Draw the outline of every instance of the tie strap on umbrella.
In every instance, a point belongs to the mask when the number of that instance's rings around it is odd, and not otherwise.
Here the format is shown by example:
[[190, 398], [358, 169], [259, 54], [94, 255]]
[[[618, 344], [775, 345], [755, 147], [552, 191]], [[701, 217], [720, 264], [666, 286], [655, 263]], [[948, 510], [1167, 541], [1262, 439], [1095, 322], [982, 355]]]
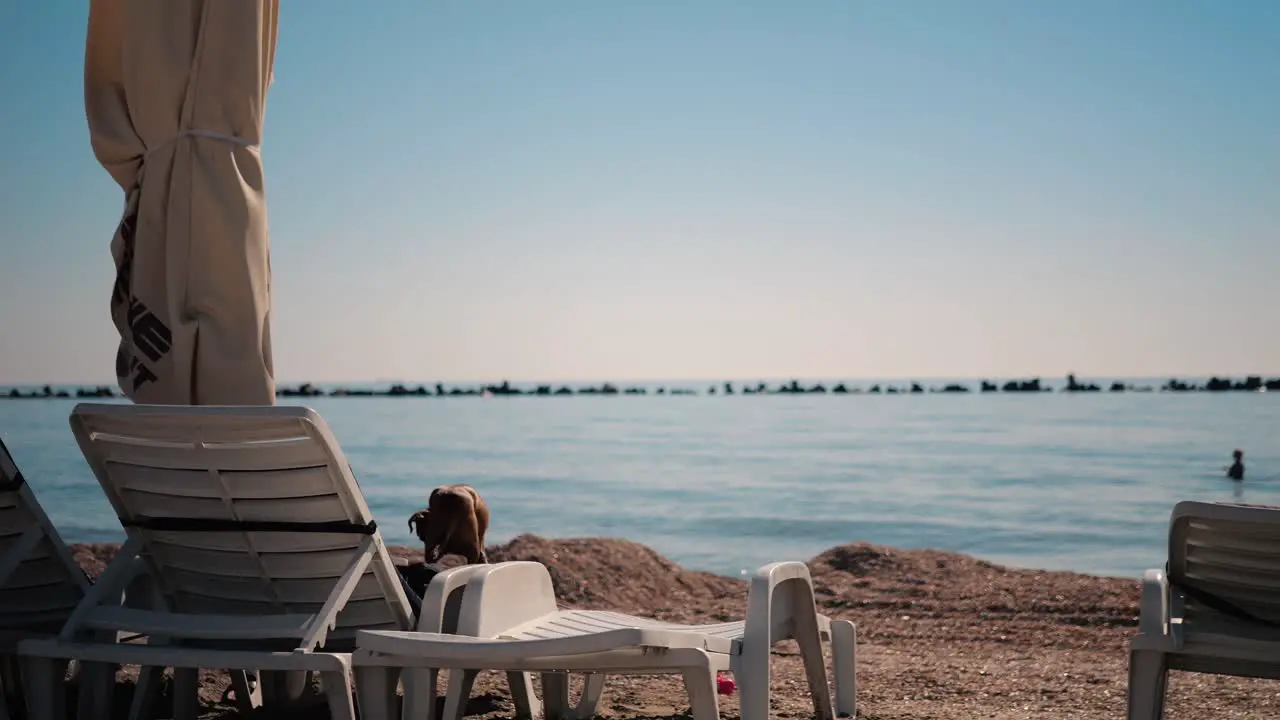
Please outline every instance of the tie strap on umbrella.
[[187, 129], [156, 146], [145, 151], [144, 159], [151, 154], [176, 142], [183, 137], [194, 137], [215, 140], [256, 151], [260, 149], [258, 143], [243, 137], [211, 131], [198, 129]]

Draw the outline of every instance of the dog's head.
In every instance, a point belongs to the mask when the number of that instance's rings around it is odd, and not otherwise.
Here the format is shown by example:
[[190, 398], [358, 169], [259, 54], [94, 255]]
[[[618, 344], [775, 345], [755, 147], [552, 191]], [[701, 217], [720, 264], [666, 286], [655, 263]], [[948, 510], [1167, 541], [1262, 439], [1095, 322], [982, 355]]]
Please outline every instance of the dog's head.
[[424, 544], [427, 540], [427, 525], [430, 520], [430, 510], [425, 508], [413, 514], [408, 520], [408, 524], [410, 531], [414, 533]]

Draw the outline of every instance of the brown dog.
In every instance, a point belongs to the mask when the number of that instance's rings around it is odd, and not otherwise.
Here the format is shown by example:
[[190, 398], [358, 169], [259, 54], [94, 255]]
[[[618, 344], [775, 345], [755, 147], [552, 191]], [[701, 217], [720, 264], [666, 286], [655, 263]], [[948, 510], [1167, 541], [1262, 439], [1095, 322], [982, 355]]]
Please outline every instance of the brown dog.
[[419, 511], [409, 518], [409, 527], [424, 544], [427, 563], [434, 563], [446, 554], [456, 554], [465, 558], [468, 564], [487, 563], [484, 541], [489, 519], [488, 508], [478, 492], [470, 486], [465, 484], [439, 486], [430, 495], [427, 508]]

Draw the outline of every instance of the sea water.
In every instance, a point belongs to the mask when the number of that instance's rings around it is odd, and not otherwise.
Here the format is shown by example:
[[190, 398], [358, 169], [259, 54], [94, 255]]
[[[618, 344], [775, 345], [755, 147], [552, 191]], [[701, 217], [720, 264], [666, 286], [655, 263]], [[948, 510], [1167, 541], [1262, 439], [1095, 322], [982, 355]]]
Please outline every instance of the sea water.
[[[491, 543], [529, 532], [552, 537], [614, 536], [644, 543], [689, 568], [736, 574], [774, 560], [809, 558], [829, 547], [860, 540], [897, 547], [954, 550], [1008, 565], [1133, 577], [1164, 562], [1170, 510], [1181, 499], [1280, 504], [1280, 393], [1102, 393], [1056, 394], [520, 397], [504, 398], [284, 398], [280, 402], [313, 406], [335, 431], [389, 544], [413, 544], [406, 522], [438, 484], [464, 482], [479, 488], [492, 510]], [[77, 449], [66, 422], [76, 400], [0, 400], [0, 434], [67, 541], [119, 541], [119, 524]], [[1244, 483], [1229, 482], [1222, 472], [1236, 446], [1245, 450], [1248, 474]]]

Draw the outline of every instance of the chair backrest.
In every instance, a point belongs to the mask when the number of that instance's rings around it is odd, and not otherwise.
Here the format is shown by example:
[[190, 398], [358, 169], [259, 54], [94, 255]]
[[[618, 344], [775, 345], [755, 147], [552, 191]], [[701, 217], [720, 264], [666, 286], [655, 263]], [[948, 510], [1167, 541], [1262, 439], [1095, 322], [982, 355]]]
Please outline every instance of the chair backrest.
[[242, 615], [314, 615], [336, 594], [359, 549], [372, 537], [375, 554], [339, 610], [329, 639], [350, 638], [358, 628], [411, 629], [413, 613], [351, 469], [323, 418], [308, 408], [287, 406], [209, 407], [79, 404], [72, 413], [70, 424], [82, 451], [129, 536], [142, 542], [141, 555], [172, 611], [193, 614]]
[[[1185, 501], [1177, 504], [1172, 512], [1169, 541], [1168, 575], [1171, 582], [1206, 592], [1255, 617], [1272, 622], [1280, 622], [1280, 508], [1252, 505]], [[1220, 613], [1192, 597], [1187, 598], [1187, 616]]]
[[89, 582], [38, 502], [4, 443], [0, 439], [0, 632], [13, 639], [24, 634], [55, 634], [88, 590]]

